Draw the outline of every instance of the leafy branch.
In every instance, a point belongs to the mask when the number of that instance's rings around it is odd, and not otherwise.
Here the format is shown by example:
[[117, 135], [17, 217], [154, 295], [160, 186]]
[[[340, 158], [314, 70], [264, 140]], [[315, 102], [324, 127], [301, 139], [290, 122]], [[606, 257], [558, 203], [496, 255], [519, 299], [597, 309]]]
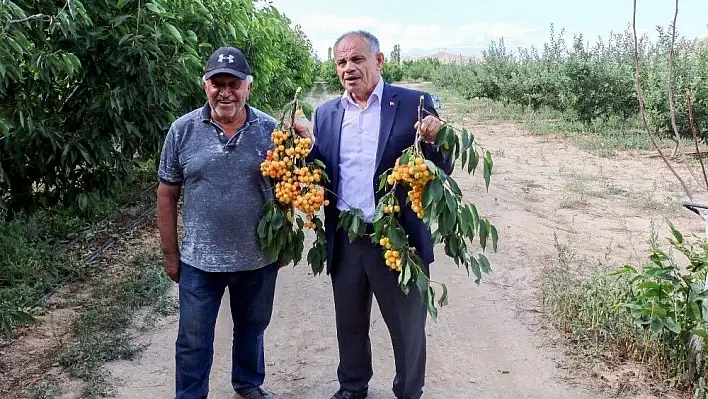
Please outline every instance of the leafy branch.
[[[432, 317], [437, 318], [437, 305], [441, 307], [447, 305], [448, 289], [444, 283], [431, 281], [428, 270], [416, 248], [410, 245], [407, 234], [399, 220], [401, 212], [411, 212], [419, 217], [428, 228], [436, 227], [432, 232], [432, 245], [443, 244], [447, 256], [453, 259], [457, 266], [466, 268], [468, 275], [474, 275], [476, 285], [480, 282], [483, 274], [491, 273], [491, 264], [485, 253], [490, 246], [497, 252], [499, 238], [497, 229], [488, 219], [480, 216], [475, 205], [465, 203], [462, 192], [455, 179], [425, 157], [420, 145], [421, 137], [419, 133], [413, 144], [402, 152], [394, 166], [379, 176], [378, 191], [382, 193], [377, 203], [372, 221], [374, 231], [370, 234], [372, 242], [379, 244], [387, 266], [399, 274], [398, 284], [401, 290], [407, 294], [415, 287]], [[473, 175], [482, 163], [485, 189], [489, 189], [493, 167], [492, 155], [487, 149], [480, 153], [474, 137], [464, 128], [459, 135], [449, 122], [444, 122], [435, 140], [435, 146], [452, 159], [454, 165], [460, 159], [463, 170]], [[350, 209], [340, 213], [338, 227], [346, 230], [350, 240], [366, 236], [364, 214], [360, 209]], [[476, 238], [482, 251], [474, 256], [469, 248]], [[436, 303], [436, 293], [432, 283], [438, 284], [443, 291]], [[418, 108], [419, 122], [424, 112], [421, 102]], [[407, 193], [405, 204], [399, 198]]]
[[[279, 265], [285, 265], [293, 262], [296, 266], [301, 259], [304, 248], [304, 228], [312, 228], [315, 232], [316, 238], [308, 252], [307, 259], [315, 276], [323, 271], [326, 258], [326, 237], [322, 220], [315, 214], [321, 206], [329, 203], [324, 198], [325, 188], [321, 185], [329, 181], [324, 164], [318, 160], [307, 162], [306, 158], [310, 150], [310, 140], [297, 137], [293, 126], [296, 118], [300, 113], [304, 115], [299, 98], [301, 91], [299, 86], [292, 100], [284, 108], [279, 124], [272, 134], [272, 146], [261, 165], [263, 176], [269, 176], [275, 193], [275, 198], [265, 204], [262, 218], [258, 227], [258, 234], [262, 248], [269, 258], [276, 259]], [[295, 212], [296, 208], [306, 215], [307, 221], [303, 220], [302, 216]]]

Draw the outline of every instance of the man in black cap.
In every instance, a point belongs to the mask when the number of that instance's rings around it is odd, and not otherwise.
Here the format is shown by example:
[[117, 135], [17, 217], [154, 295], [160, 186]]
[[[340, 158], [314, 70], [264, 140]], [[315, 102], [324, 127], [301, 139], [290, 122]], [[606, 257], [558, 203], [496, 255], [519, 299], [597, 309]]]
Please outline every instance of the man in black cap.
[[[234, 331], [232, 355], [232, 385], [238, 397], [249, 399], [271, 398], [261, 387], [265, 377], [265, 367], [263, 333], [270, 322], [278, 267], [273, 259], [268, 259], [259, 246], [257, 228], [265, 201], [271, 196], [270, 183], [261, 174], [260, 165], [269, 147], [271, 134], [276, 125], [274, 118], [247, 104], [253, 81], [250, 65], [241, 51], [231, 47], [221, 47], [211, 55], [204, 71], [204, 89], [208, 100], [204, 106], [182, 116], [172, 123], [164, 142], [158, 171], [159, 185], [157, 192], [158, 220], [165, 272], [179, 287], [180, 318], [176, 343], [176, 399], [205, 399], [209, 391], [209, 376], [212, 364], [215, 323], [224, 291], [228, 286]], [[183, 214], [184, 236], [180, 249], [178, 245], [177, 220], [177, 206], [183, 188], [184, 194]]]

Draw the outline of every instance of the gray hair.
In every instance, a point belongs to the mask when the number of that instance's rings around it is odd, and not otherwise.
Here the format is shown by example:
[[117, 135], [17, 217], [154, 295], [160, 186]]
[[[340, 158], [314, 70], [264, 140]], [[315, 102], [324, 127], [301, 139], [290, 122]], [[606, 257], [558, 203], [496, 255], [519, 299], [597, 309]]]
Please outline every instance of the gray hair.
[[334, 44], [333, 49], [335, 51], [340, 42], [344, 39], [350, 36], [357, 35], [364, 37], [368, 44], [370, 50], [372, 54], [376, 54], [380, 52], [380, 47], [378, 38], [369, 32], [362, 30], [356, 30], [354, 31], [350, 31], [343, 34], [336, 40]]

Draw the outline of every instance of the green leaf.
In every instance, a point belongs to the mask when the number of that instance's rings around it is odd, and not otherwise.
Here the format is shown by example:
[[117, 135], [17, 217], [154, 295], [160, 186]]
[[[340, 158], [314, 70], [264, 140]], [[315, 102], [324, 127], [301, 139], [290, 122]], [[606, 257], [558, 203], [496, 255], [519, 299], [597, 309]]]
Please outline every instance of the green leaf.
[[655, 282], [651, 281], [646, 281], [637, 285], [637, 288], [641, 290], [648, 290], [646, 291], [653, 290], [657, 290], [661, 291], [662, 286], [659, 284]]
[[376, 223], [387, 215], [384, 212], [384, 207], [385, 207], [383, 202], [381, 202], [376, 206], [375, 211], [372, 219], [372, 223]]
[[431, 204], [439, 202], [442, 198], [444, 194], [444, 188], [441, 183], [438, 179], [434, 179], [428, 183], [425, 187], [423, 194], [423, 205], [424, 209], [428, 209]]
[[309, 103], [301, 101], [300, 104], [304, 115], [308, 120], [312, 120], [312, 116], [314, 112], [314, 107]]
[[475, 172], [479, 162], [479, 156], [475, 149], [471, 148], [469, 151], [469, 153], [468, 174], [471, 173], [474, 175], [474, 171]]
[[448, 304], [448, 290], [445, 284], [441, 284], [443, 291], [438, 301], [438, 303], [440, 307], [447, 306]]
[[471, 138], [468, 132], [465, 128], [463, 128], [461, 133], [462, 137], [462, 149], [463, 153], [467, 151], [470, 147], [472, 145]]
[[421, 300], [425, 301], [428, 292], [428, 288], [430, 284], [429, 278], [426, 274], [421, 272], [417, 274], [416, 281], [416, 286], [418, 289]]
[[677, 334], [681, 333], [681, 326], [677, 323], [670, 317], [666, 319], [665, 318], [664, 323], [667, 329]]
[[482, 280], [482, 271], [480, 266], [474, 256], [470, 256], [470, 266], [475, 277], [475, 282], [478, 283]]
[[326, 166], [323, 161], [319, 160], [320, 159], [315, 159], [313, 162], [315, 166], [319, 169], [324, 170], [322, 171], [326, 170]]
[[69, 8], [70, 16], [71, 14], [72, 19], [76, 19], [77, 15], [77, 6], [76, 4], [77, 0], [67, 0], [67, 4]]
[[703, 340], [708, 340], [708, 330], [707, 330], [704, 328], [700, 327], [696, 327], [690, 332], [693, 334], [699, 337], [705, 339]]
[[492, 272], [491, 266], [489, 261], [487, 257], [483, 254], [478, 254], [480, 267], [482, 272], [488, 274]]
[[451, 177], [447, 177], [446, 181], [449, 185], [451, 190], [456, 196], [460, 197], [464, 196], [463, 195], [456, 181]]
[[350, 218], [351, 220], [352, 215], [349, 211], [339, 212], [338, 220], [337, 229], [344, 227], [348, 229], [349, 221]]
[[75, 71], [74, 72], [74, 67], [72, 62], [70, 58], [66, 53], [62, 53], [61, 55], [62, 59], [64, 62], [66, 71], [69, 76], [73, 75]]
[[449, 211], [456, 215], [457, 211], [457, 203], [453, 195], [448, 190], [444, 190], [444, 194], [446, 202], [446, 205]]
[[485, 186], [488, 192], [489, 184], [490, 186], [491, 173], [492, 175], [493, 162], [491, 157], [491, 153], [487, 150], [485, 154], [484, 163], [484, 174]]
[[479, 238], [479, 242], [482, 249], [484, 251], [486, 250], [487, 242], [487, 238], [489, 233], [488, 228], [487, 222], [483, 221], [478, 224], [479, 232], [478, 230]]
[[262, 239], [266, 237], [266, 229], [267, 223], [264, 218], [260, 218], [262, 219], [260, 220], [257, 229], [257, 233], [260, 239], [261, 238]]
[[362, 225], [363, 225], [363, 221], [358, 217], [354, 216], [352, 219], [351, 224], [348, 231], [348, 235], [350, 242], [353, 242], [358, 236], [359, 231]]
[[668, 224], [672, 233], [675, 238], [677, 243], [679, 244], [683, 244], [684, 240], [682, 235], [680, 231], [677, 229], [675, 227], [670, 221], [667, 221]]
[[159, 15], [163, 13], [164, 11], [158, 4], [150, 2], [146, 4], [146, 8], [152, 12]]
[[435, 163], [425, 158], [424, 162], [427, 167], [428, 171], [433, 175], [436, 176], [440, 176], [442, 172], [435, 164]]
[[661, 319], [654, 317], [651, 321], [651, 326], [650, 324], [651, 329], [654, 333], [658, 333], [662, 331], [664, 326], [664, 324]]
[[384, 191], [387, 185], [387, 178], [388, 174], [387, 173], [383, 173], [385, 174], [382, 174], [379, 180], [378, 192], [383, 191]]
[[414, 266], [408, 263], [407, 265], [403, 267], [400, 275], [399, 276], [399, 283], [403, 286], [408, 286], [409, 283], [411, 279], [411, 268]]
[[495, 226], [491, 224], [487, 220], [489, 230], [490, 230], [492, 241], [493, 251], [497, 253], [498, 247], [498, 239], [499, 239], [497, 230]]
[[406, 247], [408, 243], [405, 235], [399, 230], [397, 222], [394, 222], [389, 225], [388, 233], [387, 235], [391, 243], [394, 248], [402, 248]]
[[433, 320], [436, 320], [437, 318], [438, 313], [436, 308], [435, 307], [435, 292], [434, 288], [430, 285], [428, 287], [427, 299], [428, 307], [428, 311]]
[[470, 214], [466, 211], [467, 207], [462, 207], [460, 211], [457, 215], [457, 221], [461, 229], [462, 233], [465, 237], [469, 237], [471, 231], [470, 224]]
[[84, 159], [88, 164], [92, 164], [94, 161], [93, 157], [91, 155], [87, 149], [81, 144], [77, 144], [77, 146], [79, 149]]
[[284, 219], [283, 214], [281, 210], [275, 210], [277, 211], [273, 212], [271, 223], [271, 228], [275, 230], [276, 230], [280, 229], [283, 225], [284, 223]]
[[198, 42], [198, 38], [196, 34], [193, 30], [189, 29], [191, 30], [187, 30], [187, 37], [189, 42], [193, 44]]
[[126, 4], [127, 4], [129, 0], [118, 0], [116, 6], [118, 9], [122, 9], [125, 5]]
[[163, 22], [172, 37], [177, 41], [180, 43], [184, 43], [183, 39], [181, 34], [177, 28], [171, 24], [167, 22]]

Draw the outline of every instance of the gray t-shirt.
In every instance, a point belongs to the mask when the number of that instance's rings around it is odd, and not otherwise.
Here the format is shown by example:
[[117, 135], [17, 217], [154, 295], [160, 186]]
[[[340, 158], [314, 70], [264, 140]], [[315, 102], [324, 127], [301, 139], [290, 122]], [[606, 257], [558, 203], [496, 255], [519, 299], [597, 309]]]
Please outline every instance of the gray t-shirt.
[[247, 122], [230, 140], [210, 117], [209, 103], [179, 118], [171, 125], [164, 142], [158, 172], [160, 183], [184, 186], [183, 219], [185, 234], [181, 247], [181, 261], [204, 271], [231, 272], [257, 269], [272, 263], [275, 259], [267, 259], [260, 247], [257, 228], [265, 201], [272, 198], [272, 186], [267, 178], [263, 177], [259, 168], [271, 143], [271, 134], [277, 123], [274, 118], [253, 107], [247, 106], [248, 115]]

